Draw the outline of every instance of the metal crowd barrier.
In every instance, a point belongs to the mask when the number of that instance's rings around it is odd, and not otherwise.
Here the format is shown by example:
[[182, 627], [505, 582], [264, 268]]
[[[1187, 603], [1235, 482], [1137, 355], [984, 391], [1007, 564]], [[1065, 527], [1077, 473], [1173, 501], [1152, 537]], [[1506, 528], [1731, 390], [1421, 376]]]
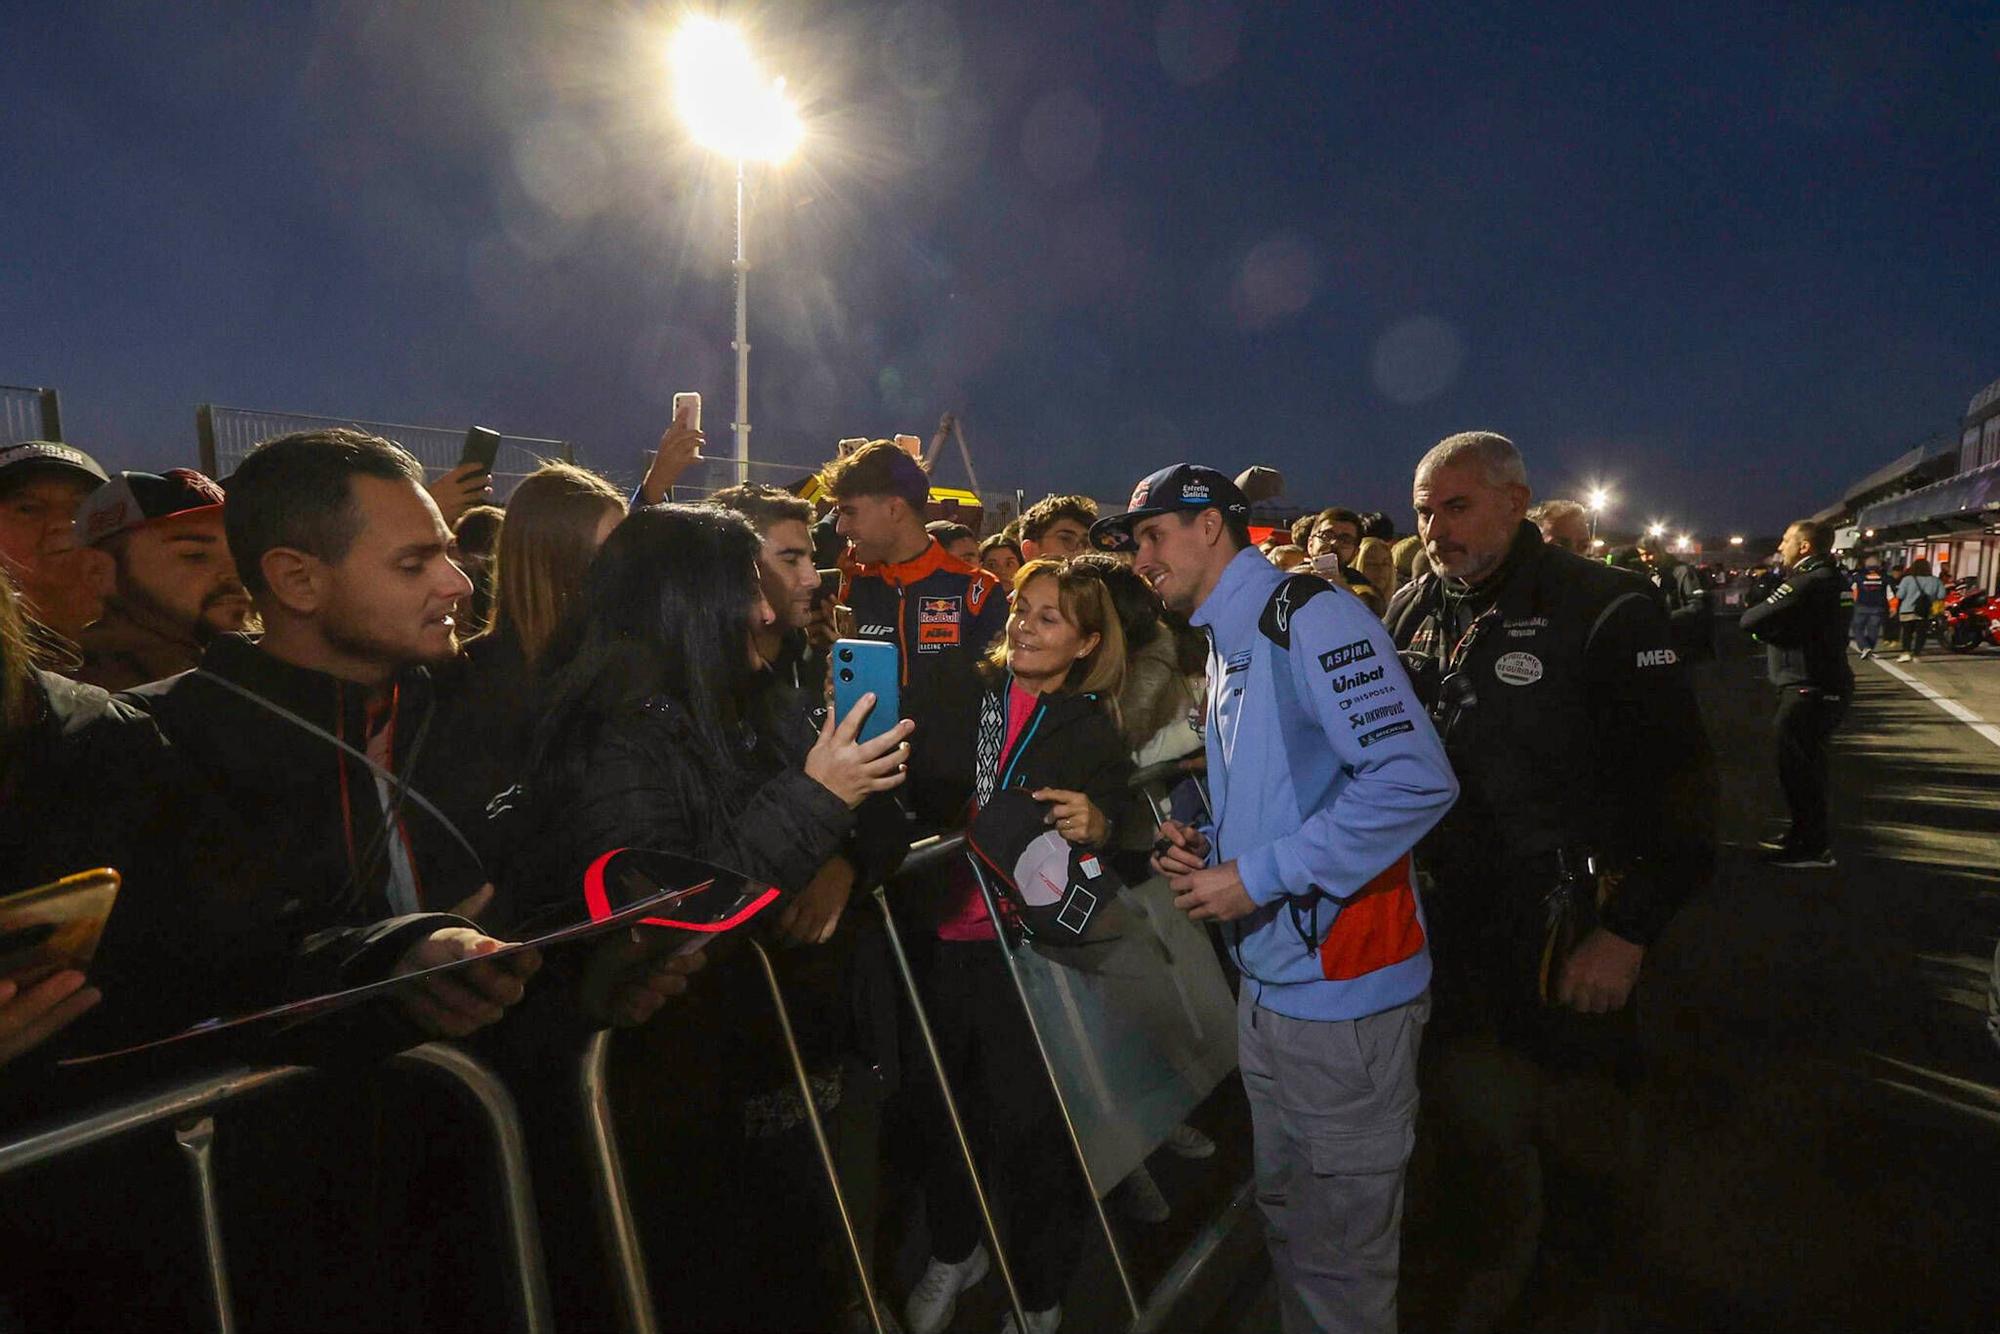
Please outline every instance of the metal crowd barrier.
[[[0, 1177], [148, 1127], [170, 1122], [188, 1163], [201, 1225], [201, 1240], [214, 1325], [219, 1334], [232, 1334], [236, 1326], [212, 1156], [215, 1137], [214, 1109], [254, 1093], [302, 1081], [318, 1072], [308, 1067], [288, 1066], [259, 1069], [237, 1068], [204, 1075], [114, 1103], [80, 1117], [0, 1141]], [[553, 1328], [534, 1199], [521, 1124], [512, 1094], [490, 1068], [458, 1048], [434, 1042], [397, 1055], [390, 1063], [414, 1068], [456, 1086], [486, 1116], [499, 1160], [517, 1314], [525, 1334], [539, 1334]]]
[[[592, 1183], [600, 1223], [612, 1261], [626, 1329], [633, 1334], [657, 1334], [661, 1327], [623, 1169], [609, 1095], [607, 1068], [611, 1029], [595, 1034], [579, 1063], [578, 1088], [591, 1145]], [[1246, 1180], [1173, 1262], [1159, 1282], [1142, 1300], [1092, 1173], [1027, 995], [1005, 935], [998, 941], [1056, 1097], [1076, 1160], [1089, 1190], [1135, 1332], [1161, 1329], [1173, 1308], [1229, 1237], [1250, 1218], [1254, 1184]], [[1025, 1311], [980, 1168], [930, 1024], [928, 1014], [884, 885], [870, 892], [881, 915], [891, 953], [969, 1179], [993, 1261], [1018, 1322], [1026, 1328]], [[752, 950], [765, 977], [820, 1161], [840, 1219], [849, 1257], [872, 1323], [879, 1333], [889, 1327], [869, 1269], [868, 1249], [857, 1231], [793, 1032], [784, 996], [766, 951], [753, 941]], [[931, 871], [966, 854], [963, 833], [932, 837], [912, 845], [896, 880]], [[992, 888], [975, 859], [969, 858], [995, 920], [1002, 919]]]

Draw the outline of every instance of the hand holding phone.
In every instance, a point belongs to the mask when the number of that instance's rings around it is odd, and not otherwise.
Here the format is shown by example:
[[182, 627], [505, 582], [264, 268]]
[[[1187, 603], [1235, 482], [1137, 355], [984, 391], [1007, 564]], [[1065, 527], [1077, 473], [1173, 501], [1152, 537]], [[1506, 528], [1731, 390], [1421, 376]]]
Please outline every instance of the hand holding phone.
[[490, 474], [496, 465], [498, 452], [502, 442], [501, 434], [489, 428], [473, 426], [468, 429], [458, 466], [477, 465], [477, 471]]
[[649, 505], [662, 503], [677, 480], [692, 463], [703, 460], [701, 450], [706, 440], [700, 428], [700, 394], [690, 390], [674, 394], [672, 421], [660, 440], [640, 490], [639, 502]]
[[110, 915], [121, 884], [119, 873], [107, 867], [80, 873], [0, 898], [0, 978], [25, 991], [57, 972], [73, 969], [81, 973], [89, 966]]

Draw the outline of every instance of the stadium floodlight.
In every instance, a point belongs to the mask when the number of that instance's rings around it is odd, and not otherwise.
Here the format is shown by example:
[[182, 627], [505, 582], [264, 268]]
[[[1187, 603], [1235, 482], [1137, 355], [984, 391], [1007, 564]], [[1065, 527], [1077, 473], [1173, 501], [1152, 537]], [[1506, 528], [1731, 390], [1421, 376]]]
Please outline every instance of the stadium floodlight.
[[702, 147], [734, 161], [736, 170], [734, 283], [735, 299], [736, 408], [732, 428], [737, 483], [749, 481], [748, 359], [745, 180], [748, 162], [779, 164], [796, 152], [804, 135], [799, 116], [787, 96], [783, 79], [769, 77], [756, 62], [740, 30], [719, 20], [700, 16], [686, 21], [673, 36], [669, 52], [677, 111], [691, 138]]

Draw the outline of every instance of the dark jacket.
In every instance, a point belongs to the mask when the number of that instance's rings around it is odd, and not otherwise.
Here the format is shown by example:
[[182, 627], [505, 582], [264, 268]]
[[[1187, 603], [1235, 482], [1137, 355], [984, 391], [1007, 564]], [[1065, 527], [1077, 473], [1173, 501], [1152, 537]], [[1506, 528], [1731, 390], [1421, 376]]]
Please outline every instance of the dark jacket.
[[843, 602], [853, 610], [857, 637], [897, 643], [901, 662], [901, 716], [915, 720], [907, 796], [920, 819], [939, 828], [957, 823], [969, 794], [979, 697], [983, 689], [979, 674], [979, 659], [1004, 630], [1009, 606], [996, 576], [951, 557], [933, 538], [922, 554], [912, 561], [893, 565], [850, 564]]
[[1739, 626], [1766, 646], [1768, 678], [1776, 686], [1807, 686], [1845, 698], [1852, 693], [1854, 678], [1846, 651], [1853, 604], [1851, 587], [1830, 558], [1816, 554], [1805, 559], [1761, 599], [1745, 609]]
[[115, 597], [108, 601], [103, 617], [80, 633], [78, 640], [83, 665], [74, 675], [79, 680], [109, 691], [126, 690], [184, 672], [198, 663], [203, 646], [187, 628], [167, 625], [155, 614], [142, 611]]
[[545, 775], [529, 775], [521, 799], [525, 833], [501, 880], [513, 913], [537, 914], [566, 902], [582, 906], [582, 874], [605, 851], [630, 846], [680, 853], [732, 869], [791, 892], [803, 888], [822, 864], [837, 853], [855, 826], [854, 812], [799, 767], [813, 739], [803, 719], [750, 759], [750, 775], [739, 784], [721, 784], [680, 703], [663, 696], [629, 704], [602, 726], [583, 763], [584, 781], [574, 788], [552, 790]]
[[1666, 606], [1670, 630], [1677, 654], [1685, 661], [1701, 661], [1714, 657], [1713, 610], [1706, 585], [1698, 569], [1664, 555], [1653, 577]]
[[255, 996], [256, 961], [238, 946], [243, 904], [231, 901], [240, 878], [219, 871], [226, 812], [168, 745], [149, 716], [97, 688], [36, 671], [28, 726], [0, 755], [0, 893], [15, 892], [85, 870], [109, 866], [123, 877], [110, 921], [87, 974], [106, 999], [45, 1051], [90, 1051], [128, 1044], [225, 1011]]
[[[1439, 881], [1440, 897], [1529, 893], [1545, 878], [1559, 851], [1587, 850], [1619, 877], [1601, 912], [1606, 928], [1641, 945], [1652, 942], [1688, 895], [1709, 879], [1714, 855], [1713, 764], [1692, 687], [1654, 590], [1622, 572], [1546, 545], [1534, 525], [1524, 523], [1501, 569], [1479, 588], [1456, 595], [1433, 573], [1399, 591], [1386, 617], [1392, 636], [1426, 693], [1437, 693], [1437, 662], [1474, 622], [1481, 625], [1452, 666], [1474, 701], [1465, 708], [1433, 708], [1463, 794], [1420, 849], [1420, 859]], [[1532, 909], [1532, 902], [1497, 906], [1502, 913]], [[1451, 963], [1439, 943], [1440, 967]]]
[[488, 867], [503, 865], [510, 850], [496, 842], [505, 824], [486, 818], [491, 801], [523, 778], [533, 729], [533, 675], [514, 636], [497, 632], [472, 640], [458, 657], [434, 673], [437, 715], [416, 776], [417, 785], [468, 836]]
[[1853, 575], [1850, 581], [1855, 608], [1872, 610], [1886, 616], [1892, 587], [1887, 577], [1880, 568], [1864, 568]]
[[[1108, 820], [1111, 827], [1103, 846], [1108, 851], [1118, 848], [1122, 827], [1132, 820], [1136, 795], [1129, 785], [1135, 767], [1106, 705], [1097, 696], [1064, 691], [1040, 696], [1013, 749], [1000, 757], [992, 790], [1057, 788], [1083, 792]], [[970, 875], [955, 872], [937, 915], [948, 914], [967, 892], [976, 893]], [[991, 687], [1004, 710], [1009, 680], [1003, 677]], [[978, 717], [976, 710], [967, 754], [976, 756]], [[975, 776], [969, 767], [966, 778], [969, 787]]]
[[[365, 752], [370, 692], [356, 685], [270, 657], [243, 635], [226, 635], [211, 643], [198, 670], [120, 696], [150, 713], [174, 749], [224, 801], [235, 824], [229, 854], [257, 908], [258, 934], [268, 947], [295, 961], [284, 990], [301, 994], [383, 976], [416, 940], [444, 926], [469, 924], [442, 912], [483, 885], [486, 875], [476, 859], [441, 822], [414, 800], [405, 800], [400, 823], [415, 874], [419, 912], [398, 914], [389, 899], [390, 849], [374, 773], [361, 760], [245, 695], [266, 699]], [[421, 668], [400, 673], [390, 694], [391, 770], [410, 775], [429, 737], [432, 702], [429, 677]]]

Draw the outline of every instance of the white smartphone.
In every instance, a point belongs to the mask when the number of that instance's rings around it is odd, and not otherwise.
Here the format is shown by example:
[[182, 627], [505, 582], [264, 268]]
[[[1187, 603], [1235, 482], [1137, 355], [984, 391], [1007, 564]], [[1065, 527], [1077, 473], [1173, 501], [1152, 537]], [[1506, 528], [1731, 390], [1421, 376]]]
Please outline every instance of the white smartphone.
[[898, 434], [894, 438], [894, 443], [902, 450], [913, 458], [922, 461], [922, 441], [916, 435]]
[[[673, 420], [675, 424], [699, 431], [701, 427], [701, 394], [693, 391], [682, 391], [675, 394], [672, 401]], [[702, 456], [698, 451], [693, 457], [698, 461]]]

